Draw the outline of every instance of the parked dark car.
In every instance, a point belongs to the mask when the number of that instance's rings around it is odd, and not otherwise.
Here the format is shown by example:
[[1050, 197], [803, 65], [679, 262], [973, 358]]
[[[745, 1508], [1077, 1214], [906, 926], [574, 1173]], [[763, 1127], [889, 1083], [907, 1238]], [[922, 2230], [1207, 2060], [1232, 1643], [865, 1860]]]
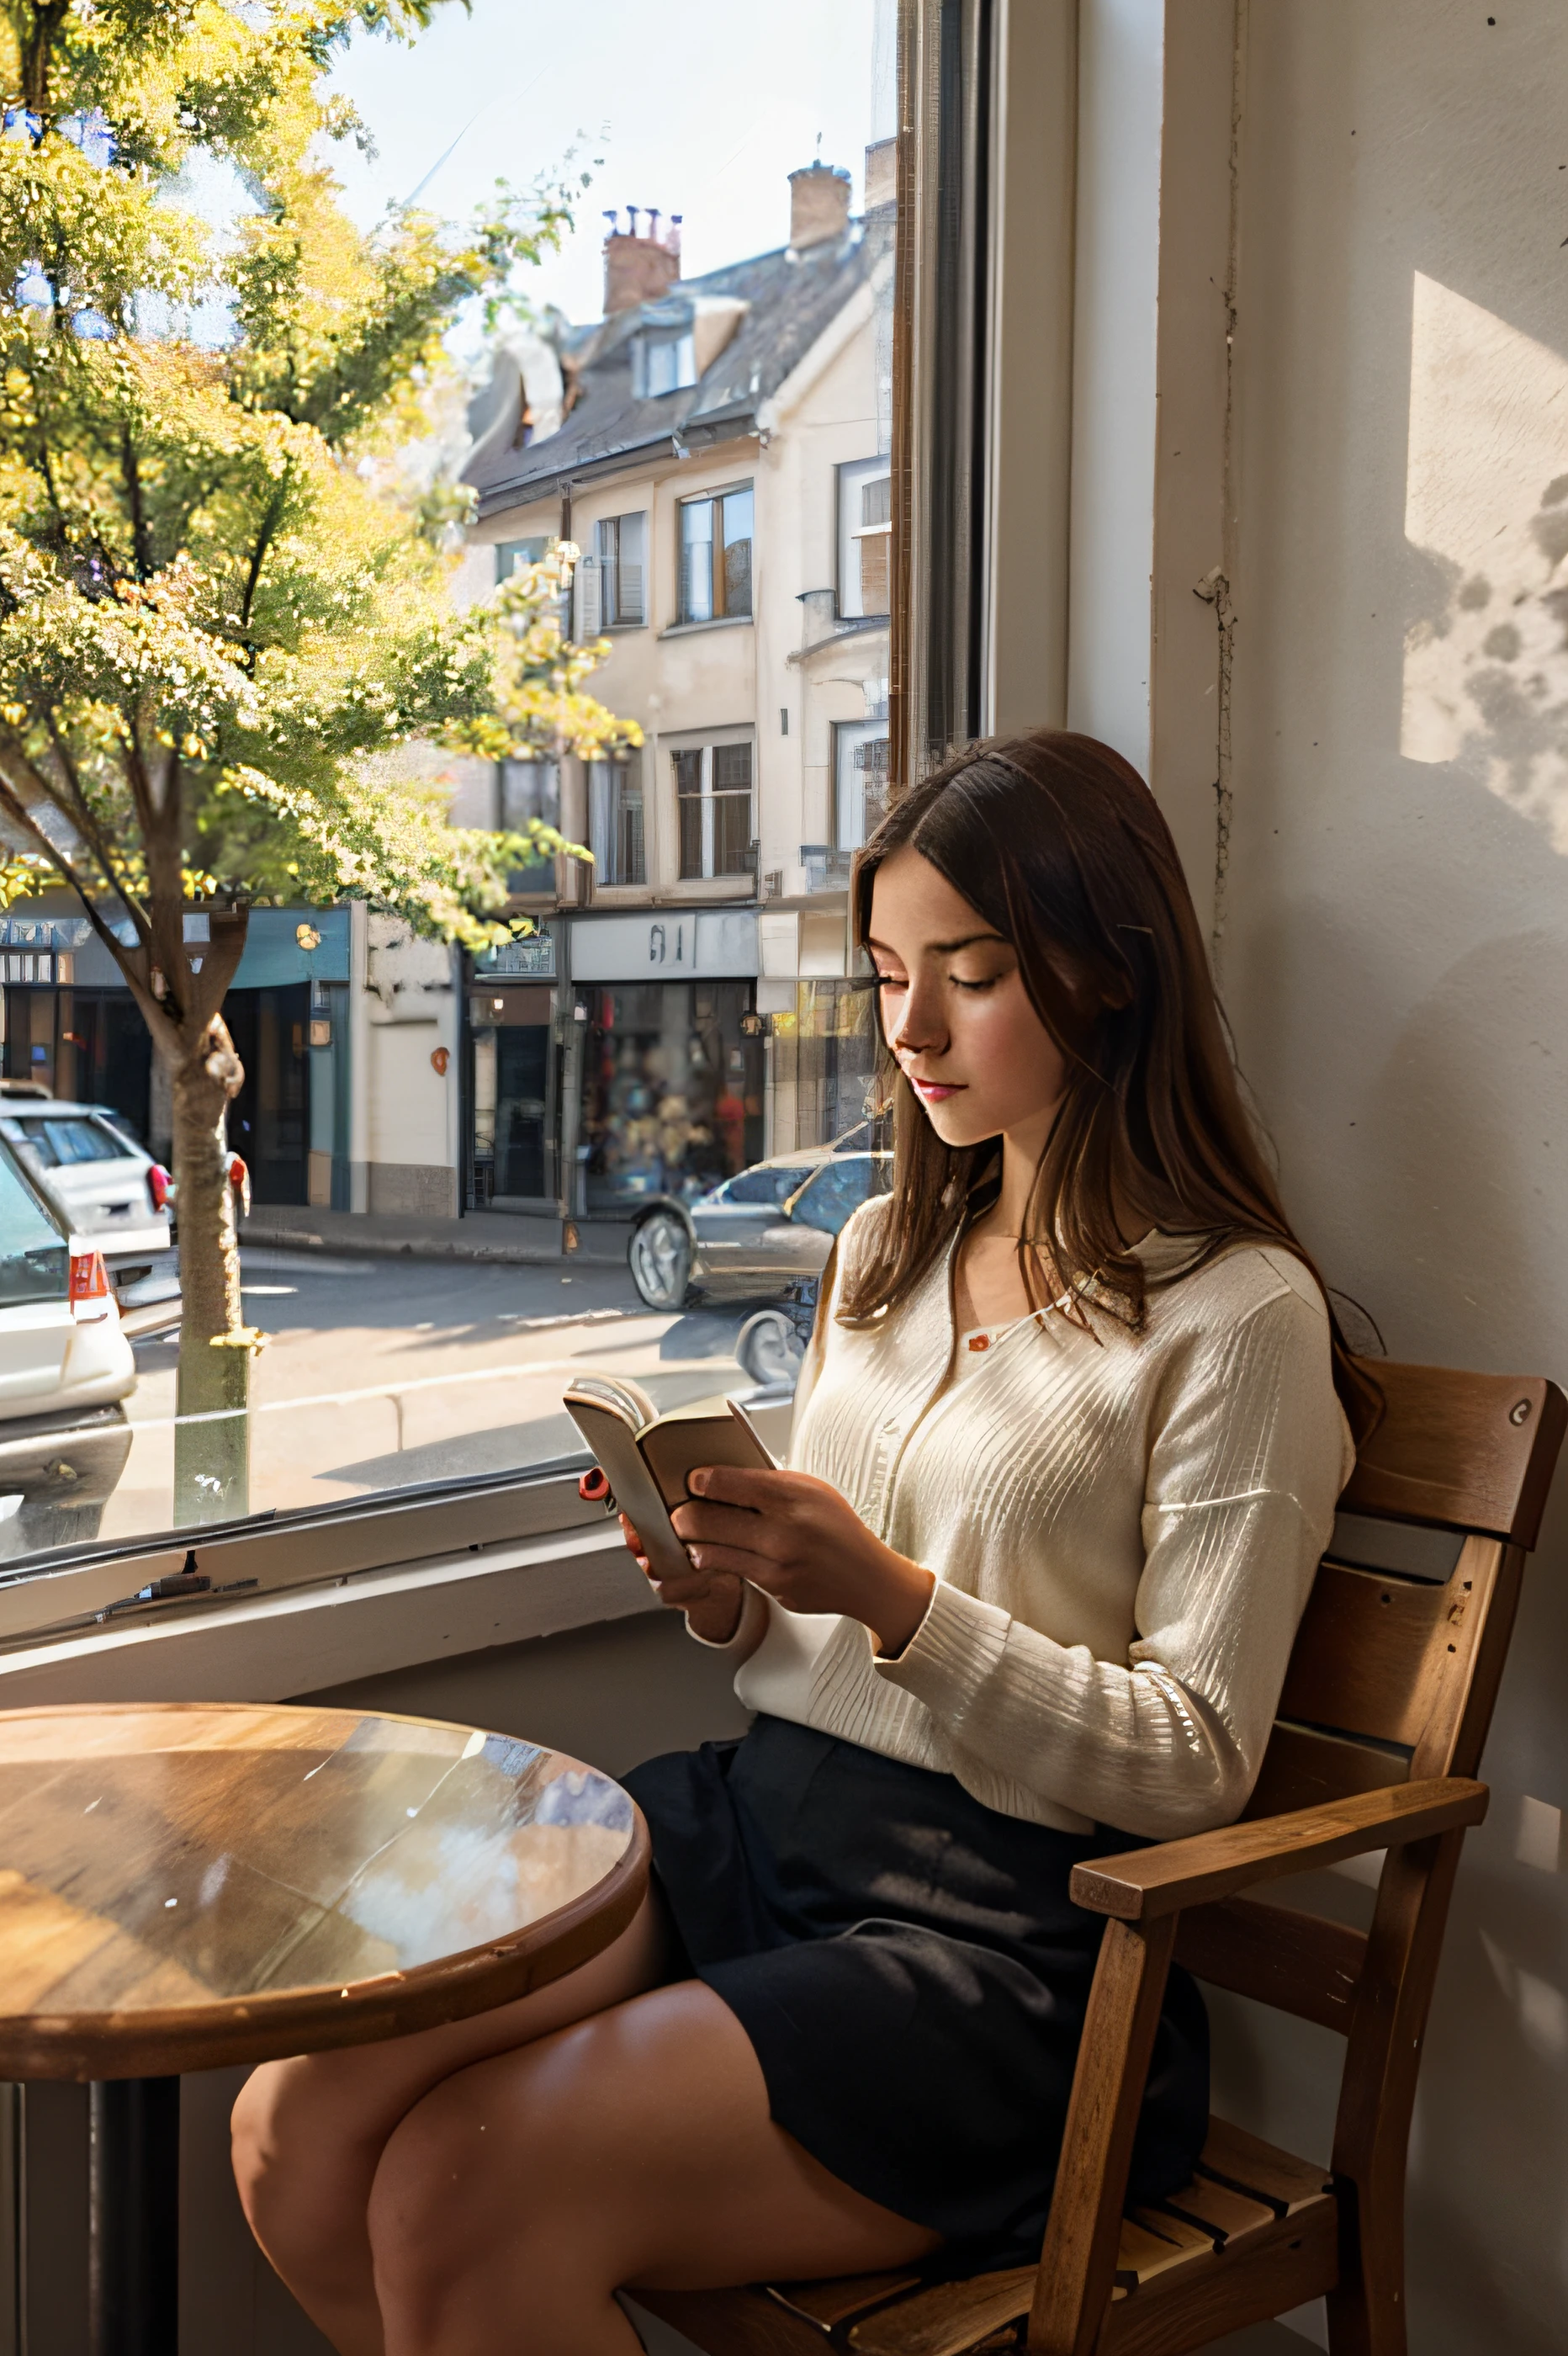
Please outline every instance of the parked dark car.
[[792, 1382], [810, 1332], [820, 1279], [834, 1240], [856, 1208], [891, 1182], [891, 1155], [880, 1151], [845, 1151], [842, 1146], [805, 1149], [751, 1166], [689, 1205], [665, 1197], [641, 1214], [627, 1253], [633, 1280], [642, 1300], [652, 1309], [668, 1311], [699, 1303], [757, 1303], [756, 1311], [741, 1326], [736, 1354], [752, 1380], [775, 1387]]

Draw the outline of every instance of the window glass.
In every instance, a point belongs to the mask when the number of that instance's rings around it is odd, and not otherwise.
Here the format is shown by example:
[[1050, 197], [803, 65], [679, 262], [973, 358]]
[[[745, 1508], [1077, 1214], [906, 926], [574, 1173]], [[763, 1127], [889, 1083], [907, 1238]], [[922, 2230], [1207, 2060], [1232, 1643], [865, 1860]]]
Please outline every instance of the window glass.
[[19, 1124], [27, 1141], [38, 1150], [42, 1158], [52, 1166], [62, 1166], [74, 1163], [114, 1161], [125, 1158], [126, 1147], [108, 1126], [91, 1119], [53, 1118]]
[[610, 628], [639, 626], [646, 620], [644, 591], [646, 515], [638, 513], [602, 519], [595, 528], [597, 564], [600, 575], [601, 626]]
[[684, 623], [711, 619], [714, 612], [713, 591], [714, 584], [713, 543], [714, 508], [711, 500], [688, 500], [680, 509], [680, 558], [679, 617]]
[[[69, 1256], [64, 1237], [43, 1211], [5, 1148], [0, 1147], [0, 1311], [67, 1296]], [[4, 1339], [0, 1336], [0, 1375], [4, 1372]]]
[[834, 1155], [807, 1183], [791, 1215], [797, 1223], [837, 1236], [849, 1217], [875, 1192], [884, 1191], [883, 1163], [869, 1154]]
[[717, 1192], [714, 1201], [746, 1206], [779, 1206], [803, 1183], [807, 1173], [797, 1167], [784, 1168], [763, 1166], [744, 1172]]
[[[209, 1521], [325, 1514], [434, 1483], [471, 1484], [575, 1453], [560, 1367], [607, 1362], [667, 1399], [739, 1384], [738, 1319], [694, 1333], [640, 1301], [625, 1263], [629, 1224], [646, 1205], [740, 1181], [731, 1201], [776, 1207], [804, 1175], [763, 1160], [826, 1147], [863, 1117], [875, 1054], [846, 964], [843, 868], [806, 861], [802, 834], [845, 841], [837, 727], [875, 723], [891, 661], [872, 554], [860, 559], [865, 629], [833, 645], [840, 533], [886, 535], [894, 246], [894, 0], [696, 1], [676, 19], [611, 0], [550, 13], [475, 0], [329, 43], [319, 95], [366, 134], [311, 148], [311, 204], [341, 209], [306, 254], [357, 284], [394, 218], [428, 221], [432, 252], [467, 252], [504, 177], [526, 215], [537, 182], [566, 196], [505, 285], [464, 304], [418, 357], [389, 412], [341, 448], [342, 577], [300, 603], [293, 566], [317, 523], [211, 551], [215, 578], [255, 585], [256, 613], [305, 618], [293, 659], [336, 679], [343, 643], [365, 648], [367, 680], [427, 581], [464, 616], [565, 543], [578, 552], [538, 628], [607, 652], [565, 683], [615, 719], [616, 742], [579, 741], [558, 698], [510, 715], [511, 734], [470, 726], [488, 673], [440, 660], [444, 606], [417, 663], [376, 685], [377, 713], [453, 688], [452, 706], [354, 775], [357, 815], [330, 811], [319, 863], [282, 852], [247, 885], [245, 944], [221, 1009], [240, 1070], [225, 1119], [245, 1333], [244, 1447], [219, 1464], [197, 1392], [213, 1354], [180, 1352], [201, 1237], [193, 1190], [169, 1203], [114, 1131], [175, 1169], [171, 1083], [125, 975], [65, 884], [0, 910], [0, 1076], [40, 1091], [0, 1105], [0, 1122], [37, 1115], [32, 1148], [0, 1151], [0, 1309], [63, 1293], [68, 1254], [48, 1206], [92, 1218], [133, 1351], [122, 1394], [95, 1406], [127, 1450], [100, 1504], [51, 1528], [29, 1505], [27, 1545], [185, 1542]], [[196, 207], [220, 281], [247, 245], [231, 227], [262, 200], [197, 130], [191, 167], [158, 201]], [[521, 858], [477, 913], [503, 937], [470, 930], [473, 840], [540, 822], [593, 855]], [[187, 328], [215, 386], [240, 366], [233, 275]], [[187, 971], [211, 974], [228, 886], [186, 903]], [[0, 1422], [62, 1414], [58, 1370], [0, 1398]], [[374, 889], [358, 864], [357, 826], [391, 812], [393, 850]], [[240, 495], [221, 469], [192, 512], [206, 547]], [[126, 337], [169, 330], [169, 305], [132, 285]], [[778, 946], [764, 935], [769, 899], [822, 902]], [[292, 41], [288, 11], [231, 10], [242, 47], [261, 21]], [[202, 92], [167, 91], [170, 119], [209, 120]], [[131, 947], [133, 915], [106, 898], [98, 914]], [[217, 836], [183, 846], [193, 891]], [[246, 379], [241, 419], [275, 394]], [[774, 628], [758, 632], [764, 560]], [[434, 862], [429, 828], [459, 830]], [[258, 801], [246, 827], [283, 823]], [[384, 500], [372, 528], [354, 501]]]
[[729, 616], [749, 616], [752, 611], [752, 552], [753, 500], [750, 487], [726, 495], [721, 504], [723, 552], [722, 571], [723, 611]]
[[593, 854], [595, 883], [606, 886], [643, 885], [646, 882], [643, 796], [640, 767], [625, 762], [594, 762], [589, 767], [590, 847]]

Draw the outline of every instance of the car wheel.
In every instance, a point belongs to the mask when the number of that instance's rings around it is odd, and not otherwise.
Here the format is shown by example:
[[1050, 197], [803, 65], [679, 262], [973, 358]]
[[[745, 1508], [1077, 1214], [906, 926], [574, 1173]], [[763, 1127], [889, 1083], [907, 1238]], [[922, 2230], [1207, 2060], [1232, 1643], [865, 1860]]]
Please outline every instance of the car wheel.
[[742, 1326], [736, 1344], [736, 1357], [746, 1376], [761, 1388], [794, 1389], [805, 1353], [805, 1344], [793, 1321], [777, 1311], [766, 1310], [755, 1313]]
[[692, 1253], [689, 1236], [682, 1221], [672, 1211], [658, 1209], [650, 1214], [635, 1230], [628, 1249], [628, 1263], [633, 1280], [642, 1301], [653, 1310], [677, 1310], [683, 1305], [689, 1282]]

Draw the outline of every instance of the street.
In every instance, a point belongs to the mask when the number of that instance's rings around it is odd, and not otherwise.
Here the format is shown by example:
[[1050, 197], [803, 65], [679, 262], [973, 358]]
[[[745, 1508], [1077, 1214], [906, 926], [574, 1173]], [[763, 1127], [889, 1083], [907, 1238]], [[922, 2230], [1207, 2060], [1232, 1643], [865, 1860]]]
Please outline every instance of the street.
[[[317, 1506], [407, 1484], [486, 1475], [578, 1452], [581, 1443], [560, 1400], [568, 1381], [589, 1368], [635, 1378], [662, 1408], [746, 1384], [732, 1355], [741, 1313], [650, 1314], [638, 1301], [624, 1268], [553, 1262], [527, 1267], [244, 1249], [242, 1256], [245, 1317], [270, 1337], [253, 1365], [250, 1511]], [[138, 1387], [125, 1405], [135, 1437], [125, 1469], [102, 1517], [103, 1538], [148, 1536], [171, 1526], [176, 1338], [173, 1331], [137, 1342]]]

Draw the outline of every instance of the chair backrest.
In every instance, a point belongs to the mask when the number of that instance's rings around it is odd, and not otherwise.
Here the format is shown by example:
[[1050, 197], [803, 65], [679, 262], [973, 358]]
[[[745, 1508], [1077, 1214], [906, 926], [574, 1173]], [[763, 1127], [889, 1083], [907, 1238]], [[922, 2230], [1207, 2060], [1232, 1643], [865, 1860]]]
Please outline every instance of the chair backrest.
[[[1421, 1777], [1477, 1773], [1511, 1632], [1525, 1553], [1533, 1547], [1568, 1417], [1568, 1400], [1552, 1382], [1368, 1361], [1386, 1404], [1381, 1423], [1362, 1448], [1293, 1650], [1275, 1729], [1247, 1815], [1271, 1815]], [[1335, 1922], [1243, 1900], [1185, 1917], [1177, 1952], [1201, 1977], [1349, 2032], [1364, 1938]]]

